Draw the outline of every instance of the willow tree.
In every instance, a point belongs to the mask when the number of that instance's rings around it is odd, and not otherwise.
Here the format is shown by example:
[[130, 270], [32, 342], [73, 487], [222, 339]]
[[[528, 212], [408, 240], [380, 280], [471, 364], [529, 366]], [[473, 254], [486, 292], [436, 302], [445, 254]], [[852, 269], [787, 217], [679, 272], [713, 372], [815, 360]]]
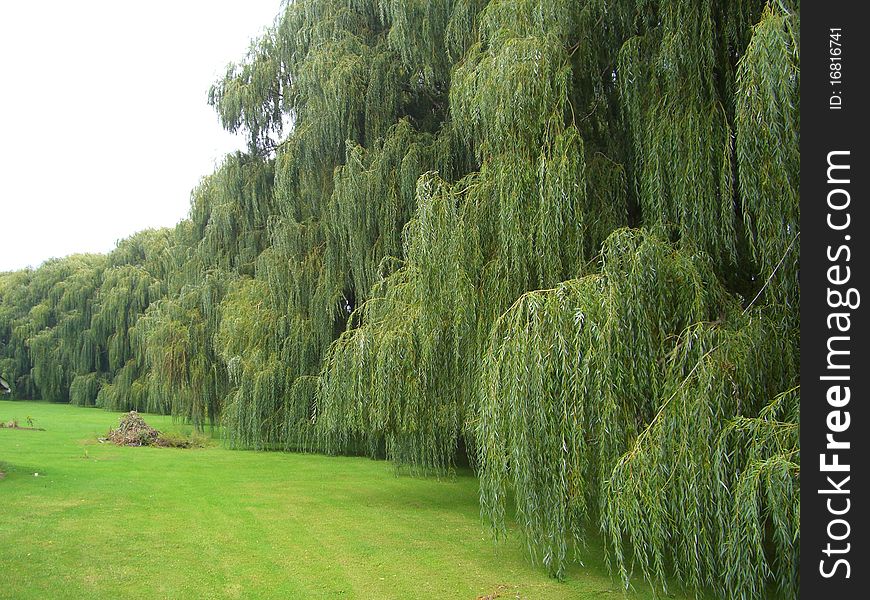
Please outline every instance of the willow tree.
[[[59, 362], [69, 369], [71, 378], [66, 385], [68, 389], [68, 397], [71, 403], [92, 406], [98, 392], [99, 373], [101, 364], [99, 347], [91, 329], [91, 325], [94, 312], [97, 308], [97, 295], [101, 286], [105, 265], [104, 260], [98, 260], [88, 267], [80, 267], [64, 280], [62, 295], [58, 299], [57, 308], [63, 315], [58, 323], [55, 347], [60, 351]], [[33, 357], [41, 362], [46, 359]]]
[[[727, 327], [688, 329], [681, 344], [686, 352], [671, 359], [679, 367], [661, 410], [612, 472], [605, 529], [609, 530], [619, 568], [626, 577], [628, 564], [635, 561], [646, 577], [664, 584], [666, 566], [680, 583], [694, 588], [709, 587], [731, 597], [761, 597], [769, 586], [791, 598], [797, 590], [799, 488], [794, 394], [787, 395], [765, 408], [769, 399], [796, 383], [797, 290], [799, 86], [797, 14], [781, 3], [765, 7], [736, 66], [734, 111], [737, 138], [736, 159], [740, 208], [749, 241], [754, 269], [757, 292], [750, 303], [769, 305], [760, 311], [751, 311]], [[707, 429], [708, 439], [721, 438], [718, 450], [703, 442], [696, 429]], [[755, 456], [746, 461], [746, 431], [756, 434], [749, 442]], [[780, 410], [784, 398], [790, 398], [792, 410]], [[770, 418], [779, 412], [781, 424]]]
[[730, 421], [717, 440], [715, 467], [721, 479], [733, 481], [723, 500], [723, 505], [732, 507], [722, 518], [723, 559], [721, 564], [725, 589], [733, 596], [763, 597], [770, 581], [785, 597], [796, 597], [799, 592], [800, 505], [800, 389], [795, 387], [778, 395], [754, 417], [737, 417]]
[[115, 408], [131, 406], [126, 395], [130, 384], [136, 375], [127, 364], [132, 358], [128, 331], [152, 300], [164, 293], [161, 283], [164, 274], [158, 262], [166, 241], [166, 231], [146, 230], [119, 242], [115, 250], [106, 256], [80, 255], [48, 261], [31, 273], [16, 295], [18, 305], [29, 306], [28, 311], [5, 323], [10, 329], [4, 337], [4, 346], [13, 350], [15, 378], [19, 379], [17, 389], [32, 397], [92, 406], [96, 403], [101, 390], [119, 374], [126, 373], [121, 379], [128, 382], [121, 400], [114, 396], [109, 401], [105, 391], [100, 403]]
[[[108, 255], [108, 263], [95, 298], [94, 309], [88, 334], [96, 353], [93, 371], [82, 374], [75, 387], [76, 395], [74, 402], [86, 405], [94, 405], [113, 410], [143, 410], [147, 407], [143, 363], [135, 348], [131, 333], [139, 318], [151, 304], [165, 295], [166, 291], [163, 257], [171, 235], [168, 230], [146, 230], [119, 242], [115, 250]], [[96, 389], [96, 396], [89, 395]]]
[[32, 397], [32, 384], [29, 376], [30, 362], [25, 343], [21, 330], [16, 331], [19, 323], [25, 318], [32, 305], [29, 286], [33, 276], [31, 269], [0, 274], [0, 373], [11, 385], [16, 397]]
[[[579, 274], [609, 231], [627, 220], [624, 170], [591, 142], [588, 146], [570, 117], [568, 94], [572, 79], [567, 29], [576, 19], [576, 7], [567, 3], [541, 12], [531, 3], [513, 3], [508, 7], [492, 4], [467, 24], [481, 30], [481, 41], [470, 44], [453, 72], [448, 104], [454, 119], [443, 124], [430, 161], [441, 177], [426, 176], [417, 184], [416, 213], [405, 229], [403, 251], [396, 254], [398, 270], [387, 261], [376, 273], [369, 264], [368, 275], [380, 278], [376, 294], [351, 317], [351, 328], [329, 352], [322, 375], [319, 422], [328, 447], [334, 450], [360, 443], [375, 451], [382, 443], [387, 453], [401, 464], [442, 471], [451, 465], [475, 404], [478, 369], [484, 340], [493, 321], [520, 293]], [[376, 198], [360, 203], [349, 205], [369, 216]], [[480, 169], [452, 185], [448, 182], [462, 174], [462, 167]], [[333, 198], [348, 205], [341, 188], [337, 183]], [[456, 33], [459, 22], [448, 18], [448, 29]], [[341, 227], [353, 227], [354, 219], [345, 219]], [[342, 168], [342, 175], [354, 166], [350, 162]], [[456, 9], [467, 15], [467, 4]], [[446, 150], [461, 160], [443, 155]]]
[[[253, 276], [228, 296], [222, 341], [225, 362], [238, 372], [232, 422], [245, 424], [245, 444], [276, 443], [289, 413], [303, 423], [315, 419], [319, 442], [329, 451], [369, 451], [424, 470], [449, 470], [463, 436], [480, 450], [484, 505], [498, 524], [508, 484], [515, 488], [529, 544], [557, 574], [565, 567], [568, 543], [590, 525], [628, 535], [606, 483], [624, 454], [655, 434], [668, 389], [687, 386], [675, 373], [701, 367], [677, 352], [681, 338], [705, 321], [716, 335], [731, 331], [756, 353], [768, 342], [785, 352], [794, 331], [796, 205], [797, 7], [759, 2], [543, 2], [521, 1], [402, 3], [311, 1], [291, 4], [245, 60], [213, 88], [212, 102], [230, 129], [247, 129], [254, 153], [275, 155], [279, 218], [271, 231], [291, 233], [292, 247], [279, 244], [263, 253]], [[731, 418], [751, 418], [777, 389], [750, 388], [736, 412], [724, 396], [713, 398], [717, 415], [703, 435], [716, 435]], [[535, 440], [511, 442], [524, 463], [504, 467], [505, 424], [534, 416], [541, 427]], [[307, 330], [317, 332], [315, 345], [301, 343], [307, 357], [324, 356], [321, 371], [293, 361], [284, 342]], [[673, 554], [677, 579], [691, 586], [709, 585], [701, 567]], [[547, 479], [569, 448], [560, 433], [582, 446], [566, 480]], [[553, 430], [560, 405], [583, 414]], [[773, 385], [790, 386], [795, 372], [783, 365]], [[257, 312], [274, 326], [258, 332], [248, 321]], [[643, 225], [643, 232], [609, 234], [625, 224]], [[767, 337], [749, 335], [757, 320], [770, 328]], [[649, 549], [626, 542], [641, 565]], [[281, 288], [306, 289], [307, 299], [284, 293]], [[769, 137], [753, 136], [760, 122], [768, 126]], [[283, 131], [293, 125], [283, 141], [262, 142]], [[711, 371], [708, 376], [723, 385], [725, 374]], [[330, 331], [339, 337], [323, 355]], [[589, 368], [580, 390], [577, 371]], [[740, 303], [757, 306], [741, 317]]]
[[137, 265], [124, 265], [109, 269], [105, 275], [99, 298], [99, 304], [92, 321], [92, 334], [104, 351], [105, 357], [101, 363], [105, 371], [113, 375], [112, 382], [102, 386], [95, 400], [98, 406], [115, 410], [128, 410], [144, 407], [142, 386], [132, 387], [138, 376], [138, 367], [134, 358], [129, 332], [131, 328], [150, 303], [149, 290], [153, 282], [149, 274]]
[[271, 198], [271, 172], [267, 163], [237, 154], [227, 158], [216, 173], [204, 179], [192, 195], [189, 220], [181, 223], [173, 232], [161, 257], [160, 265], [166, 277], [160, 282], [166, 294], [151, 304], [129, 333], [136, 360], [130, 364], [141, 372], [136, 388], [145, 407], [156, 412], [167, 412], [187, 420], [199, 428], [218, 421], [226, 389], [226, 371], [216, 356], [212, 340], [220, 323], [219, 305], [230, 282], [241, 273], [253, 269], [253, 263], [264, 245], [263, 228], [268, 215], [268, 203]]
[[[325, 348], [344, 327], [349, 312], [367, 300], [380, 275], [402, 251], [402, 229], [415, 208], [416, 179], [427, 170], [452, 167], [452, 153], [441, 151], [441, 163], [432, 157], [451, 137], [435, 135], [446, 107], [447, 60], [441, 44], [447, 24], [444, 14], [450, 3], [390, 4], [324, 1], [291, 3], [240, 64], [229, 67], [226, 76], [211, 89], [210, 98], [226, 128], [248, 132], [250, 155], [265, 160], [275, 152], [275, 204], [271, 219], [263, 231], [271, 241], [246, 274], [254, 278], [237, 283], [225, 301], [218, 341], [221, 358], [231, 374], [232, 389], [227, 398], [226, 426], [232, 444], [255, 447], [298, 446], [297, 433], [308, 426], [316, 406], [317, 377]], [[431, 18], [425, 26], [436, 42], [424, 41], [417, 50], [406, 47], [424, 25], [414, 17], [425, 13]], [[246, 326], [252, 309], [274, 327], [252, 330]], [[276, 139], [289, 121], [293, 130], [279, 143]]]
[[530, 552], [559, 576], [589, 531], [605, 533], [611, 564], [625, 579], [634, 568], [651, 581], [759, 599], [770, 586], [794, 596], [799, 498], [795, 344], [798, 329], [799, 11], [798, 1], [480, 0], [301, 0], [291, 3], [212, 88], [208, 98], [226, 129], [247, 134], [247, 150], [230, 156], [193, 191], [190, 215], [173, 230], [119, 247], [104, 264], [73, 270], [54, 263], [34, 272], [0, 276], [0, 367], [11, 372], [20, 390], [89, 402], [170, 412], [200, 425], [221, 420], [230, 446], [370, 453], [422, 472], [445, 473], [465, 450], [480, 473], [482, 510], [500, 533], [511, 496]]
[[620, 230], [610, 236], [603, 247], [600, 273], [560, 283], [556, 288], [525, 293], [496, 321], [486, 353], [477, 428], [479, 435], [482, 507], [499, 531], [503, 526], [507, 488], [514, 488], [519, 518], [532, 551], [555, 575], [561, 575], [567, 560], [570, 540], [582, 541], [584, 530], [594, 526], [605, 496], [602, 490], [612, 467], [654, 415], [666, 381], [665, 359], [674, 346], [675, 335], [692, 323], [715, 320], [735, 307], [716, 279], [710, 262], [704, 255], [676, 252], [667, 244], [642, 231]]
[[[339, 338], [324, 359], [317, 419], [322, 444], [331, 451], [364, 449], [373, 454], [383, 452], [400, 463], [441, 472], [450, 466], [463, 425], [470, 368], [464, 372], [462, 367], [471, 356], [474, 337], [474, 291], [467, 270], [480, 262], [473, 234], [450, 186], [431, 176], [421, 179], [419, 197], [424, 198], [415, 218], [407, 227], [404, 266], [378, 283], [374, 296], [349, 316], [352, 327]], [[449, 285], [453, 294], [442, 294], [442, 285]]]
[[799, 267], [799, 120], [800, 110], [799, 29], [798, 6], [792, 11], [769, 5], [765, 10], [738, 65], [736, 104], [736, 160], [738, 169], [740, 197], [759, 279], [764, 282], [764, 292], [772, 302], [788, 305], [797, 319], [799, 303], [798, 271]]
[[[648, 579], [665, 587], [668, 576], [690, 589], [714, 589], [731, 598], [760, 592], [768, 587], [768, 579], [790, 595], [796, 593], [797, 549], [793, 542], [798, 524], [793, 508], [796, 471], [787, 469], [782, 480], [770, 483], [769, 494], [782, 494], [772, 507], [774, 532], [757, 533], [769, 519], [757, 509], [758, 499], [735, 488], [736, 482], [747, 477], [745, 459], [729, 462], [728, 455], [742, 454], [739, 435], [725, 435], [729, 421], [751, 419], [762, 413], [769, 399], [793, 385], [797, 371], [797, 340], [783, 326], [781, 316], [754, 310], [722, 324], [700, 324], [686, 330], [669, 359], [670, 370], [657, 413], [612, 470], [606, 493], [606, 508], [602, 524], [609, 534], [616, 562], [626, 581], [633, 562]], [[753, 547], [734, 542], [733, 515], [743, 515], [740, 532], [753, 527], [758, 536]], [[757, 548], [767, 543], [775, 544], [776, 569], [758, 566]], [[737, 579], [726, 570], [738, 564], [745, 565]], [[673, 573], [667, 572], [667, 564], [674, 564]], [[719, 437], [721, 444], [710, 444]]]
[[47, 261], [23, 281], [19, 279], [18, 284], [23, 286], [13, 295], [4, 297], [4, 303], [14, 300], [21, 303], [13, 312], [6, 312], [4, 344], [10, 354], [8, 362], [11, 372], [4, 374], [15, 382], [18, 394], [27, 397], [36, 397], [55, 402], [68, 400], [70, 384], [78, 374], [90, 371], [94, 360], [94, 349], [87, 334], [95, 297], [106, 257], [94, 255], [74, 255], [66, 258]]
[[226, 375], [222, 365], [214, 355], [212, 340], [219, 319], [218, 308], [227, 283], [222, 273], [211, 273], [196, 284], [188, 284], [176, 295], [172, 295], [152, 304], [138, 321], [131, 335], [145, 373], [141, 380], [143, 404], [149, 411], [170, 413], [186, 420], [198, 428], [217, 422], [226, 390]]

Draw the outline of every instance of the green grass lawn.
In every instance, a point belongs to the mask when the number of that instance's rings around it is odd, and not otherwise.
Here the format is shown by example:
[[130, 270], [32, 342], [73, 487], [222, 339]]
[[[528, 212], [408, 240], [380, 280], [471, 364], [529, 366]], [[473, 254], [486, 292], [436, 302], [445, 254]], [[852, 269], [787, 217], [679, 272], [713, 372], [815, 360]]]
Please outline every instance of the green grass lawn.
[[[477, 479], [466, 473], [447, 480], [396, 477], [390, 463], [358, 458], [231, 451], [217, 445], [206, 449], [130, 448], [96, 443], [118, 421], [119, 413], [44, 403], [4, 401], [0, 403], [0, 421], [17, 418], [23, 427], [29, 415], [42, 431], [0, 429], [0, 469], [7, 474], [0, 482], [0, 597], [20, 599], [99, 598], [474, 598], [487, 595], [502, 598], [621, 598], [625, 595], [618, 581], [609, 577], [597, 548], [590, 548], [586, 567], [575, 566], [562, 584], [528, 561], [521, 538], [514, 529], [506, 542], [495, 545], [479, 516]], [[146, 415], [147, 422], [158, 429], [176, 429], [170, 418]], [[650, 591], [640, 584], [627, 598], [652, 598]]]

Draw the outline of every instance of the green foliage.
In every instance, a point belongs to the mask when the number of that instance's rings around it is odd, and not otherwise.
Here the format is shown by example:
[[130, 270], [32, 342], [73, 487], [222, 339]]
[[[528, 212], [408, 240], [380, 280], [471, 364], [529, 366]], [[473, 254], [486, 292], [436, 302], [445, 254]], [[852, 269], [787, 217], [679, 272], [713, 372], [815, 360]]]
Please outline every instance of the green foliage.
[[331, 273], [341, 273], [344, 279], [334, 283], [342, 289], [352, 290], [359, 302], [367, 298], [379, 274], [379, 267], [385, 258], [402, 256], [401, 234], [403, 225], [409, 220], [416, 206], [415, 197], [416, 183], [421, 173], [435, 167], [432, 157], [435, 143], [431, 136], [417, 133], [407, 121], [403, 120], [388, 132], [387, 138], [370, 150], [355, 145], [349, 148], [346, 163], [336, 170], [333, 192], [325, 209], [328, 224], [327, 239], [331, 251], [330, 258], [337, 262], [327, 267]]
[[[672, 227], [678, 237], [686, 239], [712, 256], [721, 273], [736, 264], [736, 214], [734, 210], [733, 150], [732, 145], [733, 127], [717, 83], [733, 69], [730, 59], [716, 62], [716, 56], [725, 40], [719, 39], [733, 24], [734, 15], [726, 7], [727, 3], [699, 3], [686, 0], [675, 0], [661, 4], [657, 21], [646, 23], [640, 34], [628, 39], [620, 49], [616, 71], [625, 120], [633, 142], [634, 180], [643, 220], [664, 235], [670, 235]], [[739, 21], [738, 26], [747, 27], [747, 23]]]
[[177, 431], [161, 431], [153, 444], [161, 447], [180, 448], [205, 448], [211, 444], [211, 440], [201, 433], [195, 431], [189, 434]]
[[643, 231], [619, 230], [606, 240], [601, 260], [601, 273], [561, 283], [555, 289], [530, 292], [522, 296], [495, 324], [484, 359], [481, 403], [477, 415], [482, 508], [498, 531], [503, 527], [507, 487], [512, 487], [530, 550], [558, 577], [563, 571], [571, 539], [581, 541], [583, 529], [596, 516], [610, 468], [638, 435], [638, 428], [651, 419], [666, 383], [664, 360], [673, 347], [675, 335], [692, 323], [709, 321], [734, 308], [704, 257], [676, 251]]
[[268, 30], [261, 38], [252, 44], [245, 60], [240, 64], [229, 64], [224, 79], [211, 87], [208, 96], [208, 102], [218, 113], [224, 128], [234, 133], [244, 128], [248, 132], [251, 150], [261, 147], [271, 148], [274, 144], [273, 136], [280, 135], [283, 128], [283, 113], [285, 106], [283, 95], [288, 83], [284, 74], [284, 66], [276, 51], [276, 40], [274, 34]]
[[730, 421], [720, 436], [716, 452], [715, 471], [720, 480], [733, 482], [726, 488], [719, 488], [723, 505], [732, 507], [721, 515], [723, 549], [724, 583], [731, 597], [763, 597], [769, 582], [785, 597], [797, 597], [799, 590], [800, 512], [800, 389], [793, 388], [779, 395], [759, 412], [759, 417], [739, 417]]
[[281, 443], [285, 418], [283, 405], [286, 392], [283, 388], [283, 367], [277, 359], [278, 341], [273, 333], [278, 326], [277, 313], [269, 307], [267, 288], [261, 280], [239, 280], [225, 298], [221, 306], [223, 317], [216, 341], [229, 371], [230, 378], [236, 389], [229, 398], [223, 414], [224, 423], [228, 430], [229, 441], [232, 446], [260, 449], [277, 447]]
[[98, 394], [105, 381], [99, 372], [90, 372], [82, 375], [76, 375], [70, 384], [69, 391], [70, 403], [79, 406], [95, 406]]
[[170, 412], [189, 421], [199, 429], [209, 422], [216, 422], [226, 390], [226, 370], [214, 354], [212, 338], [219, 324], [218, 307], [226, 286], [225, 277], [219, 272], [206, 274], [199, 283], [186, 285], [177, 296], [169, 297], [151, 305], [146, 313], [137, 323], [134, 335], [146, 376], [141, 392], [146, 410], [156, 412]]
[[269, 216], [276, 212], [272, 192], [273, 176], [272, 163], [240, 154], [229, 155], [215, 173], [203, 180], [192, 196], [190, 216], [197, 234], [197, 251], [203, 267], [241, 273], [252, 273], [258, 255], [268, 245], [267, 224]]
[[[739, 490], [748, 476], [745, 460], [730, 461], [722, 457], [741, 452], [744, 440], [726, 434], [729, 421], [759, 414], [767, 399], [791, 385], [798, 371], [797, 340], [783, 330], [780, 315], [751, 312], [722, 324], [698, 324], [686, 330], [669, 358], [669, 371], [658, 412], [613, 468], [606, 492], [607, 499], [602, 524], [609, 535], [617, 565], [626, 583], [633, 564], [648, 578], [664, 587], [669, 574], [665, 565], [674, 565], [673, 574], [679, 583], [691, 589], [711, 588], [730, 592], [729, 597], [765, 588], [769, 571], [746, 567], [759, 557], [748, 555], [746, 545], [728, 543], [732, 515], [743, 514], [742, 529], [753, 528], [757, 536], [752, 551], [767, 542], [763, 518], [758, 514], [757, 499]], [[781, 530], [770, 540], [778, 544], [777, 554], [787, 567], [797, 563], [796, 549], [792, 543], [781, 544]], [[739, 564], [742, 580], [734, 581], [724, 567]], [[794, 493], [788, 494], [789, 503], [774, 510], [791, 511]], [[743, 481], [732, 496], [732, 481]], [[710, 441], [721, 439], [718, 447]], [[753, 442], [765, 444], [760, 437]]]
[[757, 600], [771, 585], [787, 598], [795, 596], [799, 489], [795, 405], [797, 378], [795, 340], [799, 331], [799, 2], [719, 1], [555, 0], [299, 0], [290, 4], [211, 89], [208, 98], [226, 129], [247, 134], [248, 151], [231, 155], [193, 191], [189, 216], [173, 229], [141, 232], [123, 241], [107, 257], [76, 256], [50, 261], [35, 270], [0, 274], [0, 371], [19, 395], [114, 409], [168, 412], [200, 429], [220, 422], [226, 444], [236, 448], [312, 450], [385, 456], [415, 472], [447, 474], [465, 451], [480, 475], [482, 511], [500, 533], [511, 496], [530, 552], [560, 577], [588, 532], [604, 532], [613, 566], [626, 580], [633, 569], [661, 587], [667, 582]]
[[736, 118], [736, 153], [741, 195], [752, 246], [753, 256], [758, 264], [760, 277], [766, 282], [768, 294], [774, 302], [799, 306], [798, 268], [799, 232], [799, 113], [800, 109], [799, 20], [796, 14], [783, 13], [768, 6], [755, 29], [750, 43], [739, 65]]

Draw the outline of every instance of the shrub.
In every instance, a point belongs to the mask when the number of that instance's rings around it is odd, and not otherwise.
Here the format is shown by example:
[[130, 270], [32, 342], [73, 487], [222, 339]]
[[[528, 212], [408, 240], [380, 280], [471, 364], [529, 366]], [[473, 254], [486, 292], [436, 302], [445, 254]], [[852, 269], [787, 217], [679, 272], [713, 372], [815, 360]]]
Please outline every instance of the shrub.
[[161, 432], [157, 438], [155, 444], [162, 447], [185, 448], [202, 448], [209, 445], [209, 438], [199, 433], [195, 432], [189, 435], [179, 432]]

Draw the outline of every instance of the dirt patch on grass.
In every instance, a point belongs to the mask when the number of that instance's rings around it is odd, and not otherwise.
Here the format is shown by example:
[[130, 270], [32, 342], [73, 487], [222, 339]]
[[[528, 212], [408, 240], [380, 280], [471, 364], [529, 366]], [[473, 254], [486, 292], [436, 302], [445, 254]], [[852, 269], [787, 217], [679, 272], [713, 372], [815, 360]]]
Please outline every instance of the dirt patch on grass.
[[517, 599], [521, 598], [516, 586], [511, 586], [504, 584], [502, 584], [497, 586], [495, 590], [490, 593], [477, 596], [476, 600], [494, 600], [502, 598], [513, 598]]

